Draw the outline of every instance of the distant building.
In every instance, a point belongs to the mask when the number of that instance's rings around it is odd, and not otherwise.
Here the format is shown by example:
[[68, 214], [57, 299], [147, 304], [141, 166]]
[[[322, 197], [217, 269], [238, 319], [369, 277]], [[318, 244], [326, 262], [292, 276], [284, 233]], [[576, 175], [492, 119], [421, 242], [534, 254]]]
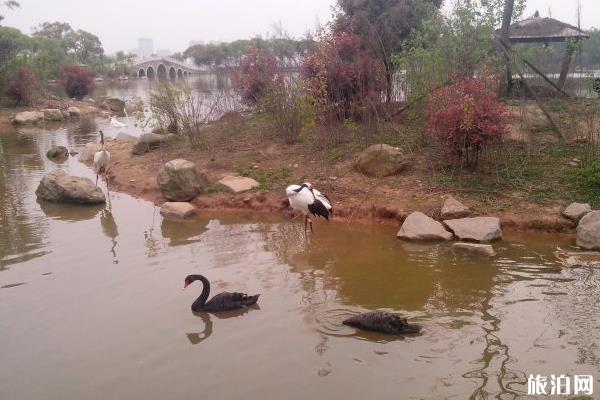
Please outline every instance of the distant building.
[[137, 41], [139, 42], [139, 47], [136, 52], [137, 55], [142, 58], [146, 58], [151, 57], [154, 53], [153, 39], [147, 38], [141, 38]]
[[158, 49], [154, 54], [159, 57], [168, 57], [172, 55], [173, 53], [168, 49]]

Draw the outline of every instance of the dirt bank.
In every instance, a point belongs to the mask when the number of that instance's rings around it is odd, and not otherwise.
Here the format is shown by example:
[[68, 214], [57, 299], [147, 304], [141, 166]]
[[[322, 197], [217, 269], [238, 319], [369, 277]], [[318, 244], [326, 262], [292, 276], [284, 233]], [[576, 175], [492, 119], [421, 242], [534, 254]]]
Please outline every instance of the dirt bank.
[[[227, 174], [238, 174], [253, 177], [261, 183], [259, 190], [240, 194], [225, 193], [215, 185], [209, 186], [208, 193], [192, 201], [198, 209], [208, 211], [251, 211], [291, 215], [283, 192], [288, 184], [309, 181], [332, 198], [335, 208], [334, 218], [351, 222], [368, 221], [398, 226], [410, 212], [421, 211], [435, 218], [439, 218], [444, 195], [451, 194], [468, 206], [476, 216], [499, 216], [505, 229], [573, 233], [573, 224], [560, 216], [560, 212], [569, 202], [567, 192], [564, 199], [545, 199], [539, 202], [531, 201], [523, 191], [492, 190], [488, 191], [468, 190], [451, 182], [440, 186], [431, 176], [431, 159], [421, 154], [411, 154], [411, 169], [400, 175], [381, 179], [367, 178], [353, 169], [356, 152], [353, 148], [342, 153], [339, 148], [315, 148], [314, 143], [303, 142], [295, 145], [287, 145], [274, 138], [257, 133], [260, 129], [251, 123], [230, 133], [231, 124], [220, 121], [207, 130], [205, 147], [194, 151], [183, 138], [168, 146], [140, 156], [131, 155], [132, 144], [110, 141], [107, 146], [112, 155], [109, 175], [111, 188], [160, 204], [165, 201], [157, 187], [156, 176], [158, 169], [172, 159], [183, 158], [193, 162], [207, 173], [211, 182], [215, 182]], [[488, 179], [484, 175], [473, 179]]]

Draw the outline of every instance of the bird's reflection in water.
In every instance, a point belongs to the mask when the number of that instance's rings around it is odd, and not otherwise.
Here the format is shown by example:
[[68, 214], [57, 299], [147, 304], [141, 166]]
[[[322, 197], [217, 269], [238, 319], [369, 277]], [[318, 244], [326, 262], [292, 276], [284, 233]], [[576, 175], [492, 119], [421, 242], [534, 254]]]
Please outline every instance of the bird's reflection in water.
[[117, 256], [116, 251], [117, 243], [118, 231], [118, 227], [111, 212], [109, 208], [106, 208], [102, 210], [100, 217], [100, 221], [103, 233], [111, 240], [111, 247], [110, 251], [112, 254], [114, 259], [114, 263], [118, 264]]
[[213, 323], [212, 318], [216, 318], [218, 320], [222, 320], [240, 317], [252, 310], [260, 310], [260, 306], [257, 304], [240, 310], [210, 314], [202, 312], [203, 313], [191, 313], [200, 318], [204, 324], [204, 330], [200, 332], [186, 333], [186, 337], [192, 345], [197, 345], [209, 338], [213, 333]]

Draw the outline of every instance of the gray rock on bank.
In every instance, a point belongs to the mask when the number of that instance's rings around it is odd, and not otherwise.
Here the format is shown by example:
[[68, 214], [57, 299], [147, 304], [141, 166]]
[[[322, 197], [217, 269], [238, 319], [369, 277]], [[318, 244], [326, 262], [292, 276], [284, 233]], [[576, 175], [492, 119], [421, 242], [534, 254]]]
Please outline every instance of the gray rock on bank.
[[165, 134], [148, 133], [141, 135], [133, 147], [131, 151], [132, 155], [141, 155], [151, 151], [152, 150], [158, 148], [172, 140], [176, 138], [176, 135], [172, 134]]
[[577, 245], [582, 248], [589, 250], [600, 250], [600, 211], [592, 211], [583, 217], [580, 221], [577, 228]]
[[454, 250], [483, 256], [494, 257], [496, 254], [493, 247], [488, 244], [481, 244], [471, 243], [460, 242], [452, 244], [452, 247]]
[[575, 222], [579, 222], [583, 217], [592, 211], [592, 207], [588, 204], [576, 203], [571, 203], [562, 213], [563, 216]]
[[68, 108], [67, 111], [70, 117], [80, 117], [81, 115], [81, 110], [77, 107], [72, 106]]
[[160, 213], [164, 218], [178, 219], [182, 219], [189, 218], [196, 215], [196, 210], [190, 203], [186, 202], [166, 202], [161, 206]]
[[405, 240], [416, 241], [438, 241], [443, 240], [447, 241], [453, 239], [453, 234], [447, 231], [441, 223], [429, 217], [421, 212], [413, 212], [407, 217], [397, 235], [397, 238]]
[[178, 159], [167, 162], [160, 170], [157, 177], [157, 184], [163, 196], [169, 200], [177, 202], [186, 202], [192, 200], [202, 193], [208, 184], [208, 180], [205, 174], [197, 169], [194, 163], [181, 159]]
[[48, 159], [55, 161], [63, 161], [69, 158], [69, 151], [66, 147], [62, 146], [52, 146], [47, 152], [46, 154]]
[[115, 112], [123, 112], [125, 108], [125, 102], [121, 99], [114, 97], [110, 97], [108, 98], [104, 98], [99, 102], [101, 107], [108, 110]]
[[460, 219], [444, 220], [444, 224], [461, 240], [484, 242], [489, 242], [501, 239], [502, 237], [502, 232], [499, 218], [493, 217], [476, 217], [474, 218], [464, 218]]
[[251, 190], [260, 186], [259, 182], [251, 178], [238, 176], [228, 175], [219, 180], [217, 183], [227, 190], [233, 193], [239, 193]]
[[64, 116], [61, 110], [57, 109], [45, 109], [42, 111], [44, 115], [44, 120], [49, 121], [53, 121], [57, 122], [62, 121], [64, 120]]
[[464, 205], [452, 196], [447, 196], [444, 201], [444, 203], [441, 211], [441, 215], [442, 219], [458, 219], [470, 216], [470, 209]]
[[51, 202], [81, 204], [87, 204], [87, 205], [104, 203], [106, 200], [105, 196], [101, 189], [94, 184], [90, 179], [86, 178], [71, 176], [62, 171], [55, 171], [43, 177], [35, 193], [39, 199]]
[[365, 175], [373, 177], [384, 177], [398, 174], [406, 169], [410, 162], [401, 150], [386, 144], [378, 144], [370, 147], [360, 153], [355, 164], [356, 169]]

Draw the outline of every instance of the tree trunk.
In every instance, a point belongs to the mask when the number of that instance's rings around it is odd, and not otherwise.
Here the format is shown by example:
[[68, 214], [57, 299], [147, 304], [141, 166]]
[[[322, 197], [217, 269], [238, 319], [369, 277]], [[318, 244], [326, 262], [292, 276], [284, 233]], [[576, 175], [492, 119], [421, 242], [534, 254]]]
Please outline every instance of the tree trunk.
[[[503, 14], [501, 32], [501, 38], [504, 43], [508, 46], [510, 46], [509, 29], [512, 19], [514, 8], [514, 0], [506, 0]], [[507, 92], [510, 92], [512, 81], [512, 70], [510, 62], [510, 58], [507, 56], [505, 57], [506, 69], [506, 74]]]
[[569, 72], [571, 63], [575, 48], [571, 43], [567, 43], [567, 47], [563, 61], [559, 78], [558, 85], [563, 90]]

